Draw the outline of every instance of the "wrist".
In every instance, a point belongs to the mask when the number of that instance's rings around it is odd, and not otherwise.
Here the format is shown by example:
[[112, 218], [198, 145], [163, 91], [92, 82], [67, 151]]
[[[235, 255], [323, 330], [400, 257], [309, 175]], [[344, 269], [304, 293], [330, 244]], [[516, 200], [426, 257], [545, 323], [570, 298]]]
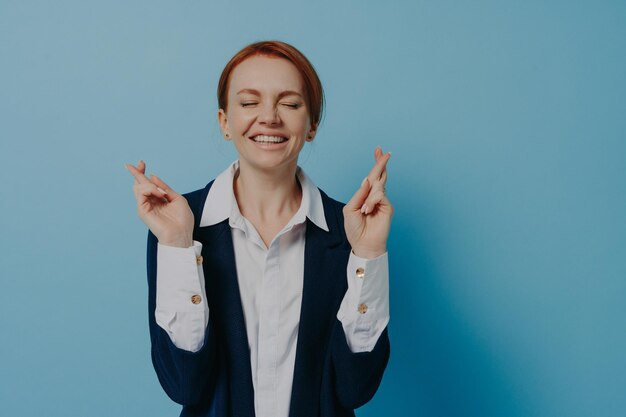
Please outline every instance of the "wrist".
[[366, 259], [373, 259], [378, 257], [386, 253], [386, 248], [373, 249], [357, 248], [352, 248], [352, 252], [358, 257]]
[[178, 236], [166, 237], [159, 239], [159, 243], [162, 245], [175, 247], [182, 248], [188, 248], [193, 246], [193, 238], [189, 235], [182, 235]]

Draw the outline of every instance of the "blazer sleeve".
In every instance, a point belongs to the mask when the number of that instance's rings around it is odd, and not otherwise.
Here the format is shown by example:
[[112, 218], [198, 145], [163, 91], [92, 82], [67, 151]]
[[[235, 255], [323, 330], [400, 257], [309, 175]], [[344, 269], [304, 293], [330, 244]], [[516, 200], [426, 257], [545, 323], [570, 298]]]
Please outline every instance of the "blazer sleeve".
[[190, 405], [199, 403], [207, 386], [210, 382], [214, 367], [215, 348], [214, 333], [210, 319], [206, 330], [203, 347], [198, 352], [191, 352], [175, 347], [169, 336], [156, 322], [155, 316], [156, 300], [156, 282], [158, 241], [155, 235], [149, 231], [147, 242], [147, 272], [149, 296], [148, 304], [149, 328], [150, 333], [152, 362], [160, 383], [167, 394], [173, 401], [183, 405]]
[[388, 362], [390, 354], [390, 345], [387, 326], [383, 331], [372, 351], [353, 353], [349, 347], [346, 338], [341, 322], [336, 318], [331, 339], [331, 351], [335, 380], [336, 394], [340, 403], [344, 408], [355, 409], [370, 401], [376, 392], [382, 380], [383, 374]]
[[[331, 362], [334, 375], [335, 390], [337, 398], [342, 407], [353, 410], [363, 405], [372, 399], [380, 384], [390, 356], [390, 343], [388, 333], [388, 325], [384, 328], [372, 350], [363, 352], [352, 352], [348, 344], [342, 323], [335, 317], [330, 340], [330, 348]], [[347, 288], [346, 273], [351, 247], [344, 232], [343, 234], [345, 258], [337, 269], [337, 274], [345, 281], [340, 300], [344, 295]], [[344, 231], [343, 218], [343, 208], [345, 204], [328, 199], [334, 203], [335, 221], [339, 230]]]

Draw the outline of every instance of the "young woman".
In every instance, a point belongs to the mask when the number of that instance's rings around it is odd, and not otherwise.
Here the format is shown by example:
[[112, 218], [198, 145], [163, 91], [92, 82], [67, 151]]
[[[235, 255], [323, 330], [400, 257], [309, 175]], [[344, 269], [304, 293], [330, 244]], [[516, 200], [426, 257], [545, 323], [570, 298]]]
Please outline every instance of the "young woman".
[[134, 191], [140, 217], [149, 228], [147, 265], [149, 290], [149, 318], [153, 364], [162, 386], [171, 399], [183, 405], [181, 416], [301, 417], [306, 416], [354, 416], [354, 410], [371, 399], [379, 385], [389, 357], [388, 320], [388, 270], [386, 246], [393, 209], [385, 194], [386, 165], [391, 154], [375, 148], [375, 164], [347, 205], [337, 202], [318, 189], [296, 162], [305, 142], [314, 140], [322, 114], [323, 92], [319, 79], [308, 59], [293, 46], [276, 40], [248, 44], [227, 63], [218, 84], [218, 118], [224, 138], [233, 142], [240, 157], [204, 188], [181, 196], [156, 175], [145, 176], [145, 162], [126, 166], [135, 179]]

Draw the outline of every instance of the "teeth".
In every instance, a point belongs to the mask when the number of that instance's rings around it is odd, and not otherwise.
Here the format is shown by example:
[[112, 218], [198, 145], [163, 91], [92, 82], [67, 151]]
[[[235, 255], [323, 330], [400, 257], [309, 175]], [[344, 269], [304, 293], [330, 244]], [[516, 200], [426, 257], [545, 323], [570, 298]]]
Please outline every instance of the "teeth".
[[265, 143], [280, 143], [286, 141], [287, 139], [285, 138], [274, 136], [259, 135], [255, 137], [252, 139], [256, 142]]

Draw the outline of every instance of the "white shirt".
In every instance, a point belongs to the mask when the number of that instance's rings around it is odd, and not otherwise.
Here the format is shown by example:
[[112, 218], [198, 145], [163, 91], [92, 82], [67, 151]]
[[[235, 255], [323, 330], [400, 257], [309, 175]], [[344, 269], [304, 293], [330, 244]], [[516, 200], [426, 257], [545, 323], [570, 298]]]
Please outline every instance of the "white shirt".
[[[238, 281], [250, 351], [256, 417], [288, 417], [293, 379], [303, 285], [306, 217], [321, 228], [328, 231], [320, 193], [318, 189], [299, 166], [296, 175], [302, 189], [301, 207], [267, 247], [254, 227], [240, 212], [233, 190], [233, 181], [240, 164], [236, 160], [216, 178], [207, 196], [200, 223], [201, 227], [213, 225], [228, 218], [231, 229]], [[203, 246], [195, 240], [191, 248], [178, 248], [158, 244], [157, 256], [157, 288], [155, 317], [158, 325], [164, 329], [178, 348], [193, 352], [201, 349], [209, 317], [209, 311], [206, 300], [203, 270], [195, 261]], [[353, 352], [371, 351], [389, 321], [388, 282], [388, 266], [387, 253], [371, 260], [358, 257], [351, 252], [347, 269], [348, 289], [341, 303], [337, 316], [343, 326], [348, 345]], [[195, 304], [188, 302], [193, 294], [201, 294], [201, 302]], [[367, 271], [364, 277], [357, 277], [357, 268]]]

